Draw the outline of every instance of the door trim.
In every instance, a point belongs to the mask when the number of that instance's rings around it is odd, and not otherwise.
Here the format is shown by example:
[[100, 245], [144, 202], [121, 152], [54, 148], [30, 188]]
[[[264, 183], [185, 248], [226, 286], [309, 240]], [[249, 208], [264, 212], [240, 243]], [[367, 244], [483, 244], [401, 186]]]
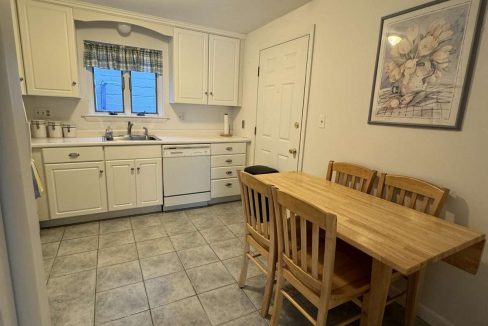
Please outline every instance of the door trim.
[[[303, 171], [303, 158], [305, 146], [305, 140], [307, 125], [310, 91], [311, 76], [313, 60], [313, 54], [315, 38], [315, 32], [316, 26], [314, 23], [310, 28], [308, 32], [304, 33], [300, 33], [272, 43], [262, 45], [258, 52], [259, 61], [261, 52], [272, 47], [280, 45], [300, 38], [305, 36], [309, 36], [308, 50], [307, 55], [307, 62], [305, 78], [304, 93], [301, 126], [302, 126], [300, 136], [297, 171]], [[259, 85], [260, 81], [258, 76], [258, 79], [256, 93], [257, 93], [255, 107], [256, 107], [255, 118], [255, 128], [257, 125], [259, 92]], [[253, 149], [252, 164], [255, 164], [255, 155], [257, 134], [253, 134], [252, 139]]]

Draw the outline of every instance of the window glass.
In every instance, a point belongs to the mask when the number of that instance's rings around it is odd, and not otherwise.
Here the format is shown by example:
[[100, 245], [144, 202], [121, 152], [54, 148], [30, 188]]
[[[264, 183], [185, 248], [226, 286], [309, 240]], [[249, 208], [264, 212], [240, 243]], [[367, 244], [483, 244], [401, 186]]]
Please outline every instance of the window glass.
[[136, 113], [157, 114], [157, 94], [156, 73], [141, 72], [137, 72], [133, 71], [130, 73], [131, 81], [131, 103], [132, 113]]
[[95, 99], [95, 112], [113, 112], [122, 113], [124, 112], [123, 93], [123, 85], [122, 72], [119, 70], [103, 69], [94, 67], [93, 70]]

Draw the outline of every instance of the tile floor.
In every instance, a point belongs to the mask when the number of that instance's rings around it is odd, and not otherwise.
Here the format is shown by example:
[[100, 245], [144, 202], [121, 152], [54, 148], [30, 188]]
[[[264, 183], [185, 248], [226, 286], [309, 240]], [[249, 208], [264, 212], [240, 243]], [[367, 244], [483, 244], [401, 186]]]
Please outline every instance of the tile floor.
[[[158, 326], [163, 325], [267, 325], [270, 319], [263, 319], [258, 315], [265, 278], [251, 262], [246, 288], [240, 289], [237, 285], [241, 261], [243, 228], [240, 201], [202, 208], [176, 212], [152, 214], [41, 230], [41, 237], [47, 286], [53, 325], [112, 325]], [[280, 325], [309, 325], [303, 316], [285, 300]], [[385, 318], [385, 325], [402, 325], [402, 310], [400, 305], [393, 305], [388, 308]], [[333, 323], [357, 312], [355, 305], [346, 305], [331, 311], [329, 321]], [[428, 325], [419, 320], [417, 325]]]

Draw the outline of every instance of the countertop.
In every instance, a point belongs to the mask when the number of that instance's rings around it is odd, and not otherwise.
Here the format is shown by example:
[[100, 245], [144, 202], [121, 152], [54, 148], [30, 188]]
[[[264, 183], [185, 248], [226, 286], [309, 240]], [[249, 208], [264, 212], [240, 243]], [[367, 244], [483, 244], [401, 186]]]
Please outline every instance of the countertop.
[[101, 137], [89, 137], [67, 138], [31, 138], [31, 147], [34, 148], [61, 147], [84, 146], [109, 146], [132, 145], [155, 145], [178, 144], [211, 143], [247, 142], [250, 142], [250, 139], [242, 137], [236, 136], [225, 137], [217, 135], [179, 135], [175, 136], [167, 135], [154, 135], [161, 140], [145, 141], [106, 141]]

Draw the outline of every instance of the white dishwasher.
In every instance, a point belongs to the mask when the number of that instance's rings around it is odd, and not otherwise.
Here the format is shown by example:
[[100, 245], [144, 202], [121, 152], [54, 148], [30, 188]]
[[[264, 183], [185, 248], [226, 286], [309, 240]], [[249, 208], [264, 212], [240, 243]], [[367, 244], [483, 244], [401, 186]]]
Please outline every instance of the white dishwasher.
[[210, 179], [210, 144], [186, 144], [184, 145], [163, 145], [162, 149], [163, 155], [163, 176], [164, 210], [169, 210], [181, 207], [188, 206], [206, 205], [210, 198], [210, 192], [211, 188]]

